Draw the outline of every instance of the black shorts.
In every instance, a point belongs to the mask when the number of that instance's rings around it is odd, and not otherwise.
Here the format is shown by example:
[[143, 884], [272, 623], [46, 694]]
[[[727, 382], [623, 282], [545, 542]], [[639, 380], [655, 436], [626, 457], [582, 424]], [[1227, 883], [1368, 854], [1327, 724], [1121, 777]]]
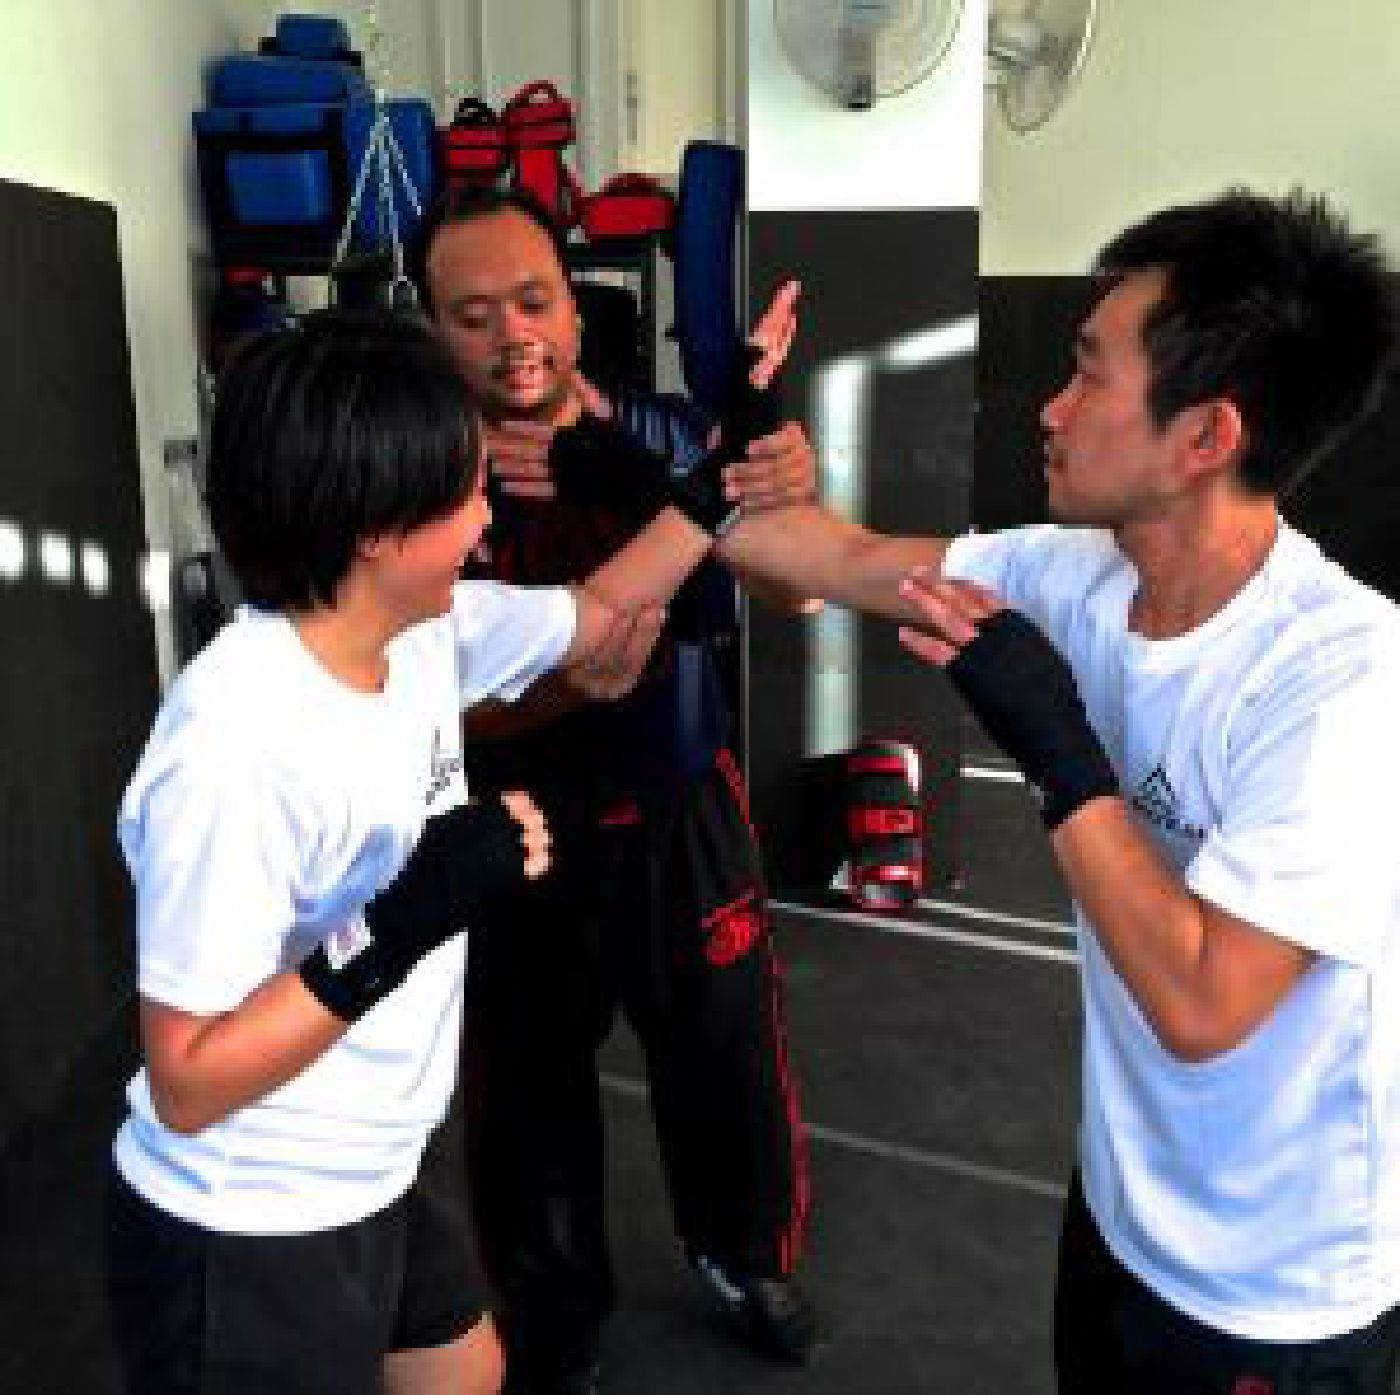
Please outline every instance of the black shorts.
[[391, 1352], [444, 1345], [467, 1333], [483, 1314], [479, 1279], [463, 1214], [450, 1200], [426, 1189], [420, 1180], [397, 1202], [357, 1223], [303, 1234], [253, 1236], [215, 1232], [171, 1216], [143, 1199], [114, 1171], [110, 1191], [108, 1285], [115, 1345], [128, 1390], [141, 1395], [379, 1395], [382, 1357]]
[[1259, 1341], [1232, 1336], [1193, 1320], [1164, 1301], [1124, 1268], [1107, 1248], [1088, 1209], [1077, 1173], [1072, 1181], [1062, 1230], [1055, 1302], [1055, 1362], [1059, 1395], [1392, 1395], [1400, 1337], [1400, 1307], [1393, 1308], [1368, 1326], [1339, 1336], [1304, 1342]]

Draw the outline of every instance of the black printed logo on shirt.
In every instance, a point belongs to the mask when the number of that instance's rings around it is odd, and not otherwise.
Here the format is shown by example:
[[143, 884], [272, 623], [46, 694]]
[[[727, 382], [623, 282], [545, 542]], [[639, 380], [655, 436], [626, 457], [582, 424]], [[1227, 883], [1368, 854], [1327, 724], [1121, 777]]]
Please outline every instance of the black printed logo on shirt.
[[1182, 816], [1179, 798], [1162, 765], [1158, 763], [1129, 796], [1130, 806], [1147, 821], [1165, 832], [1188, 838], [1197, 843], [1204, 841], [1206, 831], [1190, 823]]
[[462, 769], [463, 761], [461, 754], [457, 751], [444, 751], [440, 728], [434, 731], [433, 745], [430, 761], [429, 778], [425, 800], [428, 805], [432, 805], [438, 796], [446, 790], [453, 776]]

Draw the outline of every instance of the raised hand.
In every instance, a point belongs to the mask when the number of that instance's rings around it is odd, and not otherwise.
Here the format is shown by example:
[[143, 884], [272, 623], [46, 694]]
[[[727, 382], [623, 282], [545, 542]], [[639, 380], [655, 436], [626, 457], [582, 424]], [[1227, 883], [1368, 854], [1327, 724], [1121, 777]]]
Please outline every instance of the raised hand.
[[801, 292], [801, 282], [790, 280], [781, 284], [766, 309], [752, 327], [747, 343], [763, 352], [750, 371], [750, 382], [756, 388], [767, 388], [785, 361], [797, 331], [796, 304]]

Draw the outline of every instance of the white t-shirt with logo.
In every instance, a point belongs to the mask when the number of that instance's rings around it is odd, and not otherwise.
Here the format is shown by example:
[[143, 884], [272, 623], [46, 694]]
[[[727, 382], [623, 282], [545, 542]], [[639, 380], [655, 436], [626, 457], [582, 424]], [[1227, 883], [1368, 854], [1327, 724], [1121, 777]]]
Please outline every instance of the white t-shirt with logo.
[[[122, 803], [117, 828], [136, 892], [140, 994], [197, 1016], [231, 1011], [270, 976], [295, 967], [329, 933], [360, 921], [362, 906], [397, 875], [427, 819], [465, 801], [460, 712], [487, 695], [510, 699], [559, 661], [573, 634], [576, 613], [568, 591], [472, 582], [457, 585], [451, 615], [416, 626], [391, 642], [383, 691], [367, 695], [339, 683], [312, 657], [285, 616], [244, 608], [172, 684]], [[456, 1074], [466, 941], [460, 932], [422, 960], [405, 981], [294, 1080], [191, 1137], [166, 1130], [155, 1114], [144, 1069], [128, 1086], [130, 1111], [113, 1148], [118, 1169], [136, 1190], [175, 1216], [227, 1233], [296, 1233], [349, 1223], [384, 1207], [411, 1185], [429, 1134], [444, 1114]]]
[[1040, 626], [1070, 664], [1091, 721], [1112, 760], [1130, 809], [1166, 860], [1199, 897], [1321, 957], [1240, 1045], [1205, 1062], [1185, 1063], [1165, 1051], [1077, 908], [1085, 1014], [1080, 1162], [1088, 1205], [1120, 1262], [1175, 1306], [1212, 1327], [1261, 1340], [1311, 1340], [1364, 1326], [1400, 1300], [1400, 819], [1400, 611], [1326, 559], [1310, 541], [1283, 525], [1265, 565], [1223, 609], [1186, 636], [1151, 642], [1126, 630], [1137, 573], [1105, 531], [1044, 527], [958, 539], [948, 554], [943, 573], [989, 585]]

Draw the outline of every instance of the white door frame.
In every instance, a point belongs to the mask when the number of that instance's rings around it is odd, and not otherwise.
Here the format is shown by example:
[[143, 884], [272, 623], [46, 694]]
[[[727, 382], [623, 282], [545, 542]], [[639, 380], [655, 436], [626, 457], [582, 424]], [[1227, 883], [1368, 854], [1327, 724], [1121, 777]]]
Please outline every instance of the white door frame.
[[[576, 0], [571, 7], [560, 6], [562, 15], [573, 11], [573, 96], [585, 118], [580, 121], [575, 163], [581, 180], [591, 188], [616, 169], [623, 144], [626, 116], [623, 83], [626, 47], [626, 0]], [[447, 120], [461, 95], [478, 94], [491, 103], [502, 99], [502, 75], [492, 67], [491, 0], [424, 0], [427, 32], [437, 49], [435, 65], [441, 99], [438, 116]]]
[[745, 146], [747, 133], [747, 99], [748, 3], [770, 3], [772, 0], [721, 0], [717, 7], [719, 28], [717, 48], [719, 63], [717, 100], [723, 140], [730, 144]]

